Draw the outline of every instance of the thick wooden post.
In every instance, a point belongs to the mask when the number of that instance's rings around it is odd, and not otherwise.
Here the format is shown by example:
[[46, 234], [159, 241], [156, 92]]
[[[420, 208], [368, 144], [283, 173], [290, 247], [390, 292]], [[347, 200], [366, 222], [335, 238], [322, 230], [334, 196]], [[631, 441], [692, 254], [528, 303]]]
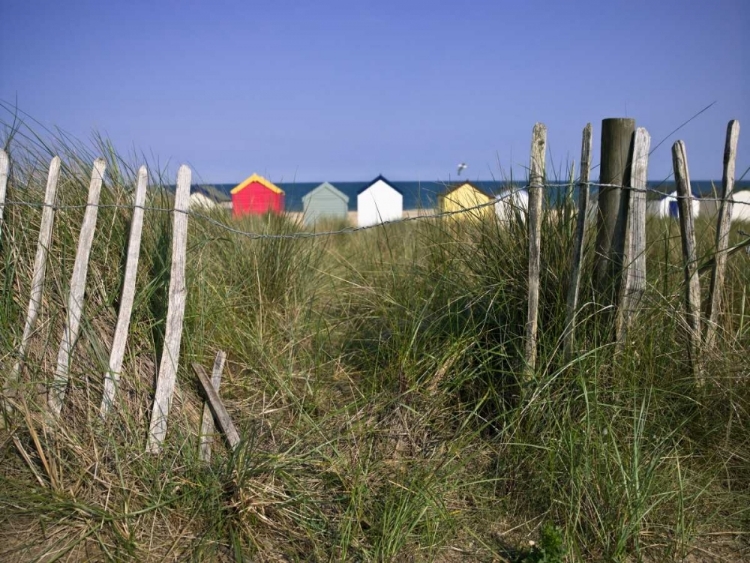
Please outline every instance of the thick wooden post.
[[[208, 401], [206, 401], [203, 408], [202, 419], [199, 437], [200, 447], [199, 456], [202, 461], [210, 462], [211, 452], [211, 446], [215, 429], [212, 412]], [[212, 371], [211, 384], [217, 395], [218, 396], [226, 355], [224, 351], [219, 351], [216, 355], [214, 362]]]
[[540, 278], [540, 253], [542, 210], [542, 193], [544, 178], [547, 128], [542, 122], [534, 125], [531, 148], [529, 183], [529, 259], [528, 318], [526, 328], [526, 345], [525, 349], [526, 371], [526, 376], [530, 377], [536, 369], [538, 317]]
[[650, 146], [650, 136], [645, 128], [638, 128], [635, 133], [634, 150], [630, 187], [625, 193], [628, 198], [628, 216], [623, 257], [623, 269], [616, 323], [616, 342], [620, 349], [624, 344], [629, 326], [646, 288], [646, 194], [648, 171], [648, 162]]
[[692, 209], [692, 197], [685, 145], [683, 141], [677, 141], [672, 148], [674, 172], [677, 186], [677, 194], [684, 265], [686, 314], [688, 329], [688, 352], [691, 368], [698, 383], [702, 383], [700, 365], [701, 326], [700, 311], [700, 288], [696, 252], [696, 248], [694, 224]]
[[4, 150], [0, 149], [0, 242], [2, 238], [4, 210], [7, 190], [7, 184], [9, 172], [9, 158], [7, 154]]
[[108, 371], [104, 377], [104, 389], [102, 401], [100, 407], [100, 417], [105, 418], [114, 401], [123, 361], [134, 300], [138, 265], [139, 260], [147, 185], [148, 174], [145, 166], [141, 166], [138, 172], [137, 182], [127, 255], [122, 293], [118, 318], [109, 361]]
[[191, 169], [183, 164], [178, 171], [174, 208], [169, 296], [164, 344], [161, 358], [151, 419], [147, 449], [151, 453], [159, 453], [166, 435], [168, 416], [174, 391], [178, 364], [187, 292], [185, 273], [189, 202], [191, 178]]
[[48, 405], [53, 415], [59, 416], [62, 409], [69, 377], [70, 364], [73, 350], [79, 334], [90, 254], [97, 220], [99, 199], [106, 165], [104, 159], [97, 159], [94, 163], [88, 195], [87, 205], [80, 232], [76, 256], [70, 283], [69, 295], [67, 305], [67, 317], [58, 354], [56, 369], [52, 385], [48, 395]]
[[733, 120], [728, 123], [724, 155], [721, 203], [719, 208], [716, 238], [716, 254], [711, 277], [705, 343], [707, 349], [713, 347], [715, 341], [718, 318], [721, 305], [721, 295], [723, 290], [733, 202], [733, 195], [735, 180], [735, 165], [740, 126], [738, 120]]
[[[618, 187], [603, 187], [599, 189], [598, 204], [598, 227], [596, 243], [596, 254], [595, 275], [597, 285], [607, 304], [613, 304], [614, 292], [619, 285], [618, 274], [621, 269], [621, 262], [626, 227], [627, 205], [623, 205], [622, 189]], [[600, 183], [618, 186], [629, 186], [630, 180], [635, 120], [627, 118], [609, 118], [602, 121]]]
[[26, 348], [33, 332], [41, 304], [45, 278], [47, 257], [52, 240], [52, 235], [55, 211], [54, 207], [55, 203], [57, 186], [61, 167], [61, 159], [56, 155], [51, 161], [49, 169], [36, 254], [34, 264], [31, 287], [31, 294], [22, 338], [17, 351], [18, 358], [10, 375], [5, 385], [6, 393], [10, 391], [12, 386], [19, 377], [22, 371], [25, 359]]
[[587, 231], [590, 191], [589, 178], [590, 174], [592, 143], [592, 126], [589, 122], [583, 130], [579, 186], [579, 201], [575, 241], [573, 249], [570, 283], [568, 291], [564, 341], [564, 351], [565, 357], [568, 361], [572, 356], [575, 334], [575, 329], [581, 274], [581, 265], [583, 254], [583, 247]]

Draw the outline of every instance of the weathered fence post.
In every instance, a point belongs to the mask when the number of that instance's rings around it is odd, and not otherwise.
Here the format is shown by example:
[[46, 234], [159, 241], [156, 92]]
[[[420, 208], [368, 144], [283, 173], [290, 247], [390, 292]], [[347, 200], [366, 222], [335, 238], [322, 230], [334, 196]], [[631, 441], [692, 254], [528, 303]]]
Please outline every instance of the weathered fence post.
[[2, 237], [2, 234], [4, 211], [7, 189], [7, 184], [9, 172], [9, 158], [7, 154], [4, 150], [0, 149], [0, 241]]
[[208, 378], [202, 366], [197, 363], [193, 363], [192, 366], [206, 395], [207, 403], [212, 413], [215, 420], [224, 434], [231, 448], [236, 449], [240, 442], [240, 437], [230, 417], [211, 382]]
[[536, 123], [533, 129], [530, 164], [529, 183], [529, 270], [528, 303], [528, 318], [526, 328], [526, 347], [525, 351], [526, 369], [526, 376], [530, 377], [536, 369], [538, 316], [540, 280], [540, 253], [542, 210], [542, 193], [544, 178], [547, 128], [543, 123]]
[[[199, 456], [202, 461], [210, 462], [211, 452], [211, 446], [215, 429], [212, 412], [208, 401], [206, 401], [203, 408], [202, 419], [199, 437], [200, 447]], [[218, 396], [226, 354], [222, 351], [218, 351], [213, 364], [211, 383]]]
[[31, 285], [31, 292], [23, 334], [17, 350], [17, 359], [12, 372], [6, 381], [5, 388], [6, 395], [11, 393], [13, 386], [20, 376], [23, 369], [28, 342], [33, 332], [41, 304], [45, 278], [47, 258], [52, 239], [53, 225], [54, 221], [56, 192], [61, 168], [61, 159], [56, 155], [50, 162], [39, 234]]
[[700, 364], [701, 328], [700, 311], [700, 287], [696, 254], [696, 247], [693, 214], [692, 209], [692, 197], [685, 145], [683, 141], [677, 141], [673, 146], [672, 150], [674, 171], [677, 187], [677, 194], [684, 265], [686, 298], [685, 302], [688, 331], [688, 355], [692, 371], [698, 383], [702, 383]]
[[84, 213], [73, 270], [70, 283], [69, 295], [67, 303], [67, 318], [58, 354], [56, 369], [52, 385], [49, 390], [48, 399], [48, 404], [51, 411], [55, 416], [59, 416], [63, 405], [67, 387], [72, 353], [79, 334], [90, 254], [97, 220], [99, 199], [106, 165], [104, 159], [98, 159], [94, 161], [86, 209]]
[[138, 172], [133, 211], [127, 254], [124, 279], [118, 319], [113, 340], [108, 369], [104, 377], [104, 387], [102, 400], [100, 408], [100, 417], [105, 418], [114, 401], [123, 361], [135, 294], [137, 271], [139, 259], [143, 224], [148, 174], [145, 166], [141, 166]]
[[604, 297], [607, 305], [614, 304], [614, 291], [619, 285], [618, 275], [621, 270], [621, 263], [627, 216], [627, 200], [623, 201], [622, 189], [618, 186], [628, 186], [630, 182], [633, 140], [635, 129], [635, 120], [627, 118], [610, 118], [602, 120], [600, 183], [612, 185], [607, 187], [600, 187], [598, 198], [598, 226], [596, 244], [595, 278], [599, 291]]
[[587, 231], [590, 190], [589, 180], [591, 161], [592, 139], [592, 126], [589, 122], [583, 130], [579, 185], [579, 207], [577, 219], [575, 241], [573, 250], [570, 283], [568, 291], [564, 341], [564, 353], [566, 360], [570, 360], [573, 350], [581, 273], [581, 265], [583, 254], [583, 247]]
[[723, 290], [733, 202], [733, 194], [735, 179], [735, 164], [740, 126], [738, 120], [731, 120], [727, 127], [723, 167], [722, 192], [718, 218], [716, 237], [716, 254], [711, 277], [705, 343], [707, 349], [712, 348], [715, 342], [716, 330], [721, 303], [721, 295]]
[[616, 321], [616, 344], [619, 349], [623, 347], [632, 318], [646, 288], [646, 196], [650, 142], [650, 136], [644, 127], [636, 130], [634, 141], [634, 153], [631, 174], [630, 189], [625, 191], [625, 195], [628, 199], [628, 215], [623, 254], [623, 270]]
[[178, 171], [174, 208], [169, 296], [164, 343], [159, 369], [154, 402], [150, 424], [147, 451], [151, 453], [159, 453], [166, 435], [168, 416], [174, 391], [178, 364], [187, 292], [185, 273], [189, 202], [191, 178], [191, 169], [183, 164]]

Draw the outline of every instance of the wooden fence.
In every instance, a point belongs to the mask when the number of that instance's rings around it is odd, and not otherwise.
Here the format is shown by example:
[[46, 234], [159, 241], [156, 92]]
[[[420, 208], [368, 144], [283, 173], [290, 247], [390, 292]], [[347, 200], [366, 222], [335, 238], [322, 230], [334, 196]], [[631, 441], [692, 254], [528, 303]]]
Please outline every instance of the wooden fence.
[[[609, 192], [598, 200], [597, 238], [605, 242], [598, 249], [596, 269], [613, 272], [618, 285], [612, 294], [616, 345], [622, 347], [646, 286], [646, 193], [650, 137], [644, 128], [634, 129], [634, 123], [626, 123], [632, 133], [615, 135], [608, 130], [601, 149], [621, 156], [602, 154], [602, 162], [608, 162], [609, 179], [627, 179], [627, 183], [589, 182], [593, 131], [591, 123], [584, 128], [580, 163], [578, 213], [572, 256], [563, 344], [565, 357], [571, 360], [576, 350], [576, 332], [584, 242], [587, 236], [591, 185]], [[704, 348], [714, 346], [727, 258], [734, 249], [728, 249], [729, 219], [732, 205], [739, 123], [731, 120], [727, 129], [721, 197], [707, 317], [701, 317], [699, 271], [697, 266], [690, 183], [685, 144], [679, 140], [672, 147], [674, 170], [677, 183], [685, 281], [686, 351], [697, 383], [703, 383], [701, 359]], [[165, 339], [157, 377], [146, 448], [147, 452], [160, 453], [165, 439], [178, 369], [187, 291], [185, 272], [191, 172], [186, 165], [178, 170], [174, 202], [170, 278]], [[65, 403], [69, 372], [82, 319], [89, 258], [96, 227], [100, 195], [106, 170], [105, 161], [95, 160], [67, 299], [66, 318], [54, 375], [48, 389], [47, 404], [52, 417], [60, 417]], [[524, 377], [533, 378], [537, 369], [537, 342], [539, 306], [542, 206], [542, 190], [545, 185], [546, 126], [538, 122], [533, 128], [530, 163], [528, 225], [529, 244], [528, 291]], [[120, 305], [99, 411], [103, 420], [116, 403], [135, 292], [147, 187], [147, 169], [142, 167], [138, 170]], [[59, 156], [50, 161], [28, 305], [22, 336], [16, 347], [16, 361], [2, 388], [6, 414], [11, 415], [16, 385], [22, 376], [28, 344], [34, 332], [42, 300], [48, 252], [52, 241], [57, 186], [62, 165]], [[207, 398], [200, 427], [200, 456], [209, 459], [214, 420], [234, 449], [241, 439], [217, 393], [226, 354], [218, 352], [210, 381], [201, 365], [192, 365]], [[10, 162], [8, 156], [0, 150], [0, 242], [2, 234]], [[615, 170], [611, 162], [620, 162], [627, 170]]]

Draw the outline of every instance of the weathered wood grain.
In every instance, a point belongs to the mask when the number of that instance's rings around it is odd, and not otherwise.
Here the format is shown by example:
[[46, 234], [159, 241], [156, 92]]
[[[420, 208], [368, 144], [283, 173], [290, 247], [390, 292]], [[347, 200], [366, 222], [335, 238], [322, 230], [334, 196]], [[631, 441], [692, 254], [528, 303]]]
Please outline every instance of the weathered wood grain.
[[137, 272], [140, 252], [144, 214], [144, 207], [147, 189], [148, 172], [145, 166], [141, 166], [138, 172], [134, 204], [127, 254], [124, 279], [119, 312], [109, 362], [108, 370], [104, 377], [104, 385], [103, 396], [100, 408], [100, 416], [104, 419], [114, 402], [125, 352], [135, 294]]
[[631, 189], [627, 191], [629, 198], [629, 209], [623, 254], [623, 270], [618, 302], [616, 328], [616, 346], [621, 349], [624, 345], [633, 316], [636, 312], [646, 288], [646, 193], [648, 174], [648, 163], [651, 138], [645, 128], [637, 128], [634, 141], [634, 150], [630, 184]]
[[87, 204], [82, 223], [70, 284], [69, 294], [67, 302], [67, 317], [58, 354], [55, 374], [48, 395], [48, 405], [53, 415], [58, 416], [61, 412], [67, 388], [72, 352], [79, 336], [81, 318], [83, 310], [86, 283], [90, 254], [97, 221], [99, 200], [106, 164], [103, 159], [97, 159], [94, 163], [88, 194]]
[[159, 453], [167, 432], [167, 421], [173, 395], [177, 373], [187, 291], [185, 274], [189, 200], [191, 177], [191, 169], [183, 164], [178, 171], [174, 207], [169, 295], [164, 345], [161, 358], [150, 425], [147, 449], [150, 453]]
[[732, 210], [737, 148], [740, 129], [740, 125], [737, 120], [733, 120], [728, 123], [726, 136], [724, 156], [721, 202], [717, 220], [716, 245], [716, 254], [711, 276], [705, 340], [706, 349], [712, 348], [715, 341], [717, 324], [721, 306], [721, 298], [724, 285]]
[[0, 241], [2, 237], [4, 212], [7, 189], [7, 184], [9, 172], [9, 158], [7, 154], [4, 150], [0, 149]]
[[41, 304], [45, 278], [47, 258], [52, 239], [52, 235], [55, 212], [54, 208], [56, 197], [56, 193], [61, 167], [61, 159], [56, 155], [50, 163], [46, 187], [37, 247], [32, 276], [31, 293], [22, 338], [17, 350], [17, 360], [9, 377], [6, 381], [5, 388], [6, 393], [11, 391], [11, 388], [19, 378], [23, 368], [27, 346], [35, 327]]
[[536, 368], [540, 272], [542, 204], [542, 189], [544, 178], [547, 128], [542, 122], [534, 125], [532, 137], [529, 182], [529, 248], [528, 315], [526, 329], [525, 358], [526, 362], [526, 376], [531, 377]]
[[217, 424], [224, 434], [228, 443], [232, 449], [236, 448], [240, 442], [240, 437], [235, 427], [218, 394], [201, 365], [193, 362], [192, 366], [203, 388], [210, 409]]
[[[199, 455], [201, 460], [208, 462], [211, 456], [211, 445], [213, 442], [213, 435], [215, 432], [215, 428], [211, 409], [207, 400], [203, 408], [202, 419], [199, 438], [200, 444], [200, 450]], [[212, 371], [211, 384], [217, 395], [218, 396], [226, 354], [222, 350], [216, 353]]]
[[677, 193], [684, 266], [686, 319], [688, 327], [688, 355], [692, 371], [698, 383], [702, 383], [701, 378], [700, 359], [701, 337], [700, 300], [700, 286], [696, 256], [696, 247], [694, 223], [692, 211], [692, 197], [685, 145], [683, 141], [677, 141], [673, 146], [672, 151], [674, 172], [677, 186]]
[[583, 130], [579, 184], [579, 201], [576, 231], [571, 263], [571, 274], [566, 306], [566, 316], [564, 340], [564, 354], [566, 359], [570, 360], [572, 356], [575, 336], [575, 330], [581, 275], [581, 266], [584, 242], [587, 235], [588, 213], [590, 194], [590, 187], [589, 183], [593, 135], [592, 126], [590, 122]]

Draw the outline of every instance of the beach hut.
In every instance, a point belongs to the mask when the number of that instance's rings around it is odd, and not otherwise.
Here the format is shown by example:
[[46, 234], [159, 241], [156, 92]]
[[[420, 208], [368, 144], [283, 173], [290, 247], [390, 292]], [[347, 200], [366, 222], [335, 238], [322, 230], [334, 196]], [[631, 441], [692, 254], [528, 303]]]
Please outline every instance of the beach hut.
[[528, 208], [529, 196], [526, 190], [515, 188], [509, 188], [504, 190], [496, 196], [495, 211], [498, 218], [501, 222], [507, 222], [511, 221], [513, 217], [517, 216], [524, 222]]
[[[667, 217], [678, 218], [679, 214], [677, 195], [676, 190], [660, 200], [656, 206], [656, 215], [663, 218]], [[692, 209], [692, 214], [694, 218], [699, 217], [701, 205], [699, 195], [693, 192]]]
[[231, 190], [233, 215], [237, 217], [248, 215], [260, 215], [270, 212], [280, 214], [284, 208], [284, 191], [258, 174], [253, 174]]
[[[470, 182], [466, 182], [449, 187], [441, 194], [438, 195], [438, 213], [455, 213], [449, 217], [460, 218], [471, 217], [476, 219], [491, 214], [492, 210], [490, 205], [476, 209], [471, 209], [484, 204], [488, 204], [493, 200], [492, 196], [488, 194]], [[461, 213], [456, 213], [463, 210], [471, 210]]]
[[202, 188], [197, 187], [192, 190], [189, 201], [189, 209], [194, 210], [210, 210], [218, 207], [217, 201], [212, 197]]
[[733, 199], [734, 203], [732, 207], [731, 221], [734, 222], [739, 221], [750, 222], [750, 190], [743, 190], [733, 193]]
[[381, 175], [380, 175], [359, 191], [357, 197], [357, 210], [358, 226], [363, 227], [378, 224], [383, 222], [401, 219], [403, 215], [403, 195], [401, 191]]
[[323, 218], [346, 219], [348, 215], [348, 209], [349, 197], [334, 186], [328, 182], [324, 182], [302, 197], [303, 205], [303, 222], [307, 225], [312, 225], [318, 220]]

